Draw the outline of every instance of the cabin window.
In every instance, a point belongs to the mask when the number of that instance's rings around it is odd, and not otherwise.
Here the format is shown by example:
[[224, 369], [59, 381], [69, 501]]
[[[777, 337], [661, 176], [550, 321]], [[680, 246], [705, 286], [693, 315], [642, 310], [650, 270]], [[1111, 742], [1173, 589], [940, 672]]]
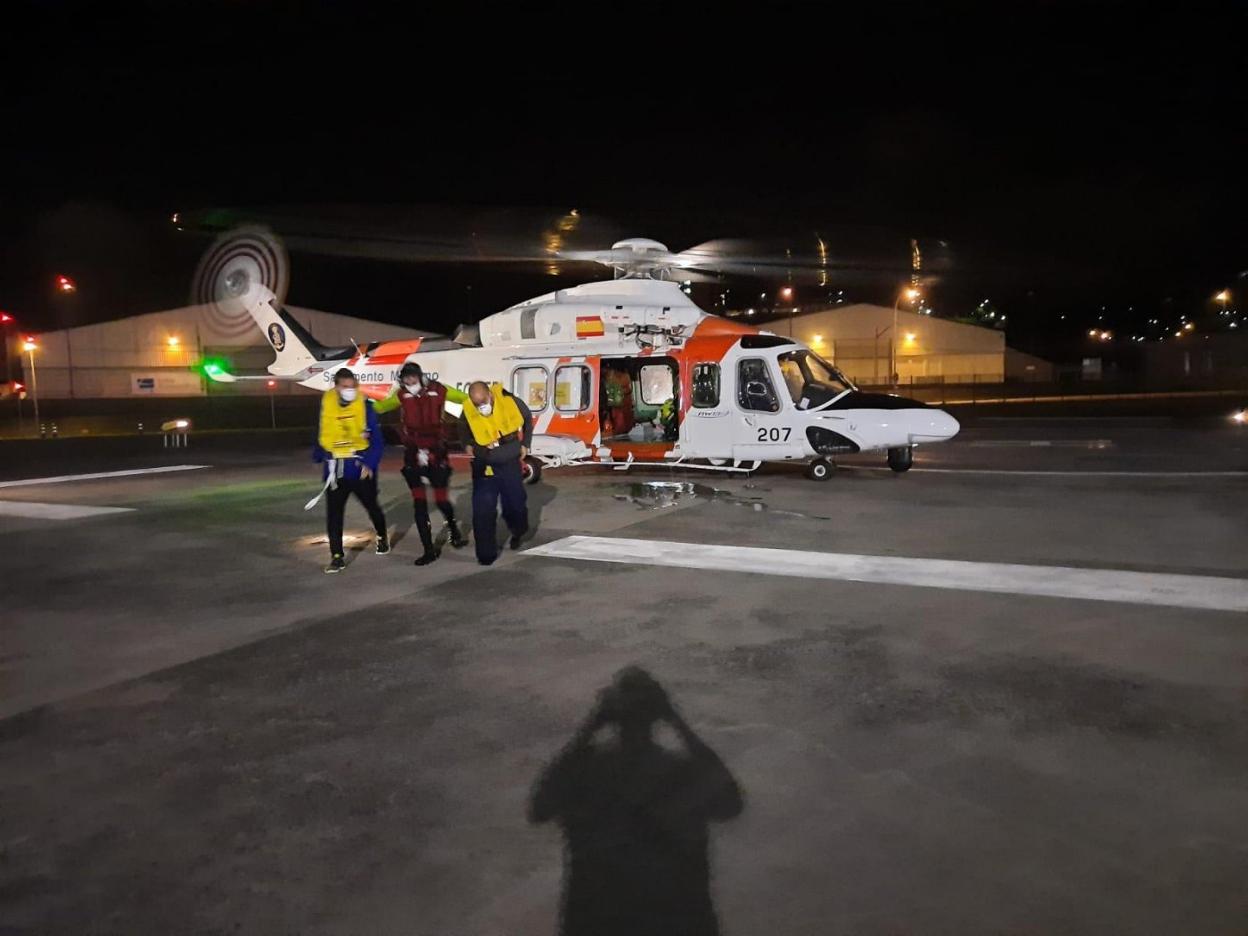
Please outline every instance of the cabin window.
[[536, 339], [536, 331], [535, 322], [537, 311], [537, 307], [530, 307], [521, 310], [520, 317], [521, 339]]
[[738, 369], [738, 402], [740, 407], [746, 410], [766, 412], [779, 412], [780, 403], [775, 390], [765, 359], [754, 358], [740, 361]]
[[580, 412], [589, 408], [591, 401], [592, 375], [590, 369], [583, 365], [566, 365], [558, 368], [555, 373], [555, 408], [561, 412]]
[[642, 402], [652, 406], [661, 406], [674, 398], [674, 369], [668, 364], [648, 364], [640, 367], [639, 378]]
[[694, 365], [692, 372], [692, 405], [696, 408], [712, 408], [719, 405], [720, 393], [720, 366], [716, 363], [700, 363]]
[[518, 367], [512, 373], [512, 393], [526, 404], [533, 413], [542, 411], [546, 408], [548, 400], [548, 372], [545, 367], [537, 366]]

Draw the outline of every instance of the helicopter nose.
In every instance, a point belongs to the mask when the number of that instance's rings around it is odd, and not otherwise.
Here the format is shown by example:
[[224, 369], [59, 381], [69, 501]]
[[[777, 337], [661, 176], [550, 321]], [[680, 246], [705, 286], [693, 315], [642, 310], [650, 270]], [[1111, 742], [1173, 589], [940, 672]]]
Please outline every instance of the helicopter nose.
[[945, 411], [933, 408], [915, 412], [915, 423], [910, 431], [913, 442], [927, 442], [944, 441], [950, 439], [960, 431], [960, 424], [956, 419]]

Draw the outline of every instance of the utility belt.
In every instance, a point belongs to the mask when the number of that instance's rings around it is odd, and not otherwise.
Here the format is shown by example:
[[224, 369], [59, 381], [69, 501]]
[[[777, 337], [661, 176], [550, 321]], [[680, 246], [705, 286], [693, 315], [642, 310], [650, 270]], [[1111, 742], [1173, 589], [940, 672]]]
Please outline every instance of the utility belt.
[[355, 453], [349, 454], [335, 455], [329, 460], [329, 464], [332, 474], [335, 479], [342, 479], [345, 477], [346, 463], [353, 461], [358, 461], [361, 457]]

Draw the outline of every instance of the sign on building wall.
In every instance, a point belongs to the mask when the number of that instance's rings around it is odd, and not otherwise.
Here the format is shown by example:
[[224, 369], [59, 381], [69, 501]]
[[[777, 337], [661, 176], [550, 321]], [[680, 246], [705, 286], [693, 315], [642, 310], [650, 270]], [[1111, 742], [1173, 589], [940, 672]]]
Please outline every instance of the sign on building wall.
[[132, 372], [130, 376], [130, 391], [132, 395], [157, 396], [186, 396], [199, 395], [201, 391], [200, 375], [191, 372], [181, 371], [153, 371], [151, 372]]

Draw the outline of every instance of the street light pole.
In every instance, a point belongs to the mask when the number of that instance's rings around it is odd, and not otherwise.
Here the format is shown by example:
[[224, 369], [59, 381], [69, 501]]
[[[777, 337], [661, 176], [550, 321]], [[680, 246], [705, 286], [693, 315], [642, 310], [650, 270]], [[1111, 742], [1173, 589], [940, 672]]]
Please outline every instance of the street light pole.
[[12, 383], [12, 369], [9, 345], [9, 326], [15, 321], [13, 316], [5, 312], [0, 312], [0, 326], [4, 326], [0, 336], [3, 340], [4, 347], [5, 369], [5, 383]]
[[31, 383], [33, 398], [34, 416], [36, 431], [37, 433], [40, 427], [39, 404], [37, 381], [37, 375], [34, 357], [34, 352], [37, 348], [37, 344], [29, 338], [24, 341], [23, 349], [28, 352], [29, 359], [31, 370]]
[[913, 287], [909, 287], [898, 294], [894, 304], [892, 330], [890, 339], [891, 383], [896, 387], [899, 381], [897, 353], [898, 319], [900, 301], [904, 297], [913, 303], [918, 294], [918, 290]]

